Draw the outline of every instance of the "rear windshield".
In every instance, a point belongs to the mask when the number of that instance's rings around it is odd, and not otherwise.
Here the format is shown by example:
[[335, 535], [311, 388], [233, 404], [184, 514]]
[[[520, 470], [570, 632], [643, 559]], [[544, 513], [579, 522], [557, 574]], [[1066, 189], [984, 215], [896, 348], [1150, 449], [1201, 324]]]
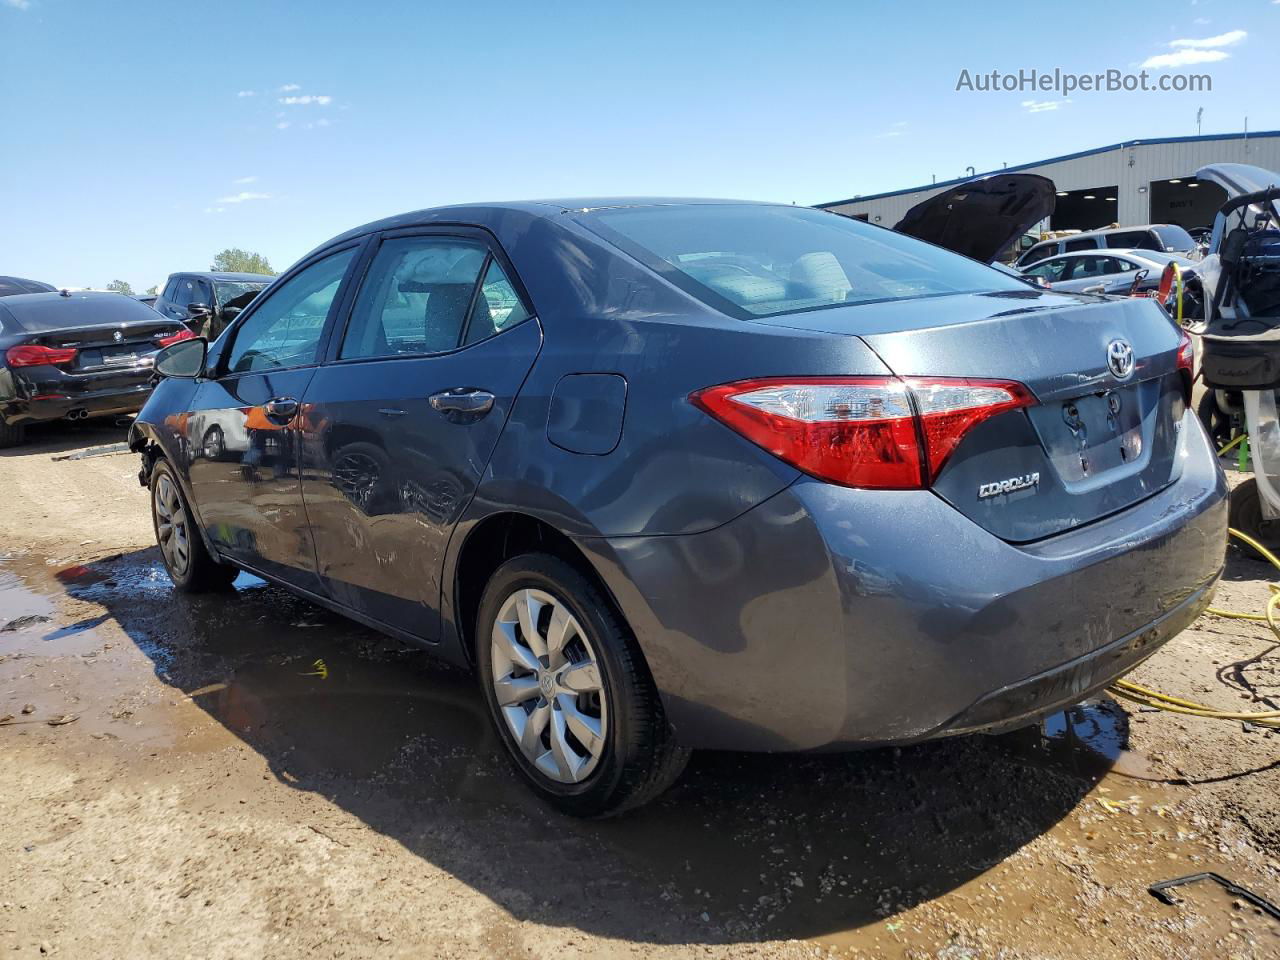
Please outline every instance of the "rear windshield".
[[32, 332], [38, 332], [79, 327], [141, 322], [154, 322], [161, 319], [152, 308], [128, 296], [112, 293], [74, 293], [66, 297], [56, 293], [40, 293], [4, 298], [3, 305], [20, 328]]
[[583, 223], [709, 305], [737, 317], [761, 317], [843, 305], [987, 291], [1026, 290], [1026, 285], [975, 261], [915, 239], [845, 217], [808, 208], [761, 205], [686, 204], [598, 210], [584, 217]]

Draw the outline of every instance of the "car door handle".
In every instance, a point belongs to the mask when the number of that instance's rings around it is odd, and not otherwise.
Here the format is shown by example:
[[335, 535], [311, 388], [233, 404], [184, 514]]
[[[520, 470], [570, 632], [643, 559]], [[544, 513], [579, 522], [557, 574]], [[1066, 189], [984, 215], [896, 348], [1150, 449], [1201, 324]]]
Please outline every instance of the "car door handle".
[[494, 407], [495, 395], [482, 389], [458, 387], [431, 395], [429, 401], [433, 409], [447, 416], [451, 415], [476, 418], [486, 414]]
[[292, 419], [297, 413], [300, 404], [295, 398], [282, 398], [269, 399], [264, 405], [265, 414], [271, 418], [286, 421]]

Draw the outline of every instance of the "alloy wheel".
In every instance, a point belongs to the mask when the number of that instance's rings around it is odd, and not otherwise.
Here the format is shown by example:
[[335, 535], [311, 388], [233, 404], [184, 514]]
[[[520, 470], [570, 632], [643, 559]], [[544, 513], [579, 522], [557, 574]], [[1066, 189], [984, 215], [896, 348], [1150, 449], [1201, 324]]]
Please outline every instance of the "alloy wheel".
[[585, 632], [564, 603], [545, 591], [525, 588], [514, 591], [502, 604], [493, 625], [491, 640], [492, 682], [496, 699], [509, 730], [524, 757], [542, 774], [559, 783], [577, 783], [587, 778], [598, 765], [606, 748], [608, 713], [597, 655]]
[[156, 521], [157, 538], [167, 566], [173, 575], [180, 577], [186, 573], [191, 561], [191, 547], [188, 517], [176, 486], [167, 474], [161, 474], [157, 480], [153, 499]]

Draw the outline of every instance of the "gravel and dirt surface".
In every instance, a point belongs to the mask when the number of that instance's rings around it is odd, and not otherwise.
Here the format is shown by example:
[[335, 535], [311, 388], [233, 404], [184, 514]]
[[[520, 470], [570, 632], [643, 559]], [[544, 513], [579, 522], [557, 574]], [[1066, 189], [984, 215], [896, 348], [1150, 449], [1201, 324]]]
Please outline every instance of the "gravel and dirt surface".
[[[28, 447], [0, 452], [0, 772], [0, 955], [20, 957], [745, 957], [1057, 958], [1278, 957], [1280, 922], [1206, 881], [1179, 888], [1174, 907], [1149, 895], [1149, 884], [1209, 869], [1280, 902], [1280, 732], [1153, 712], [1105, 698], [1050, 719], [1044, 729], [853, 755], [804, 757], [697, 754], [679, 785], [650, 807], [608, 822], [579, 822], [554, 814], [530, 797], [509, 771], [469, 677], [244, 575], [231, 595], [190, 598], [174, 594], [160, 565], [133, 456], [54, 461], [53, 455], [121, 439], [120, 427], [58, 425], [33, 433]], [[1138, 682], [1229, 709], [1280, 707], [1280, 659], [1267, 626], [1206, 616], [1137, 671]], [[1274, 570], [1233, 553], [1216, 603], [1233, 610], [1261, 610]]]

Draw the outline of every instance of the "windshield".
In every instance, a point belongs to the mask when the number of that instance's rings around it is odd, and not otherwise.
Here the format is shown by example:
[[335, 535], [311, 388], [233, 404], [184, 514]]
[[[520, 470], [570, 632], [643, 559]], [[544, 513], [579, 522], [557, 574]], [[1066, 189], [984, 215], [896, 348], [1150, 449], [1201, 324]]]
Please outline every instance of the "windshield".
[[707, 304], [739, 318], [760, 317], [835, 306], [951, 294], [1011, 290], [1025, 291], [1026, 285], [977, 262], [910, 237], [841, 216], [807, 208], [737, 204], [686, 204], [598, 210], [581, 218], [586, 225]]
[[230, 306], [238, 307], [242, 309], [260, 292], [267, 286], [267, 282], [217, 281], [214, 285], [217, 307], [224, 308]]

